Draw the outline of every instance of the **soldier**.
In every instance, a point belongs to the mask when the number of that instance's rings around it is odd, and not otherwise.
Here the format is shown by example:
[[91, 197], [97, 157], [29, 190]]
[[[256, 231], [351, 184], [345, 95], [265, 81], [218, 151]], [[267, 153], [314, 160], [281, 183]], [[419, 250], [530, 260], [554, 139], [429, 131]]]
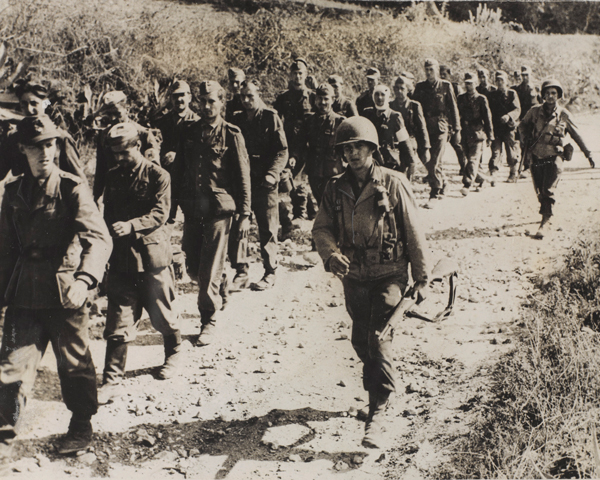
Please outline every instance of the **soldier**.
[[489, 93], [496, 90], [496, 88], [494, 85], [490, 84], [488, 78], [489, 74], [488, 70], [483, 67], [479, 67], [477, 70], [477, 74], [479, 83], [476, 89], [478, 93], [485, 96], [489, 101]]
[[112, 127], [106, 135], [106, 142], [112, 151], [117, 166], [107, 173], [104, 201], [104, 217], [113, 237], [114, 248], [111, 256], [107, 282], [108, 307], [104, 337], [107, 341], [102, 387], [99, 392], [99, 404], [105, 404], [122, 391], [120, 383], [124, 376], [129, 342], [136, 340], [137, 326], [144, 308], [148, 313], [152, 324], [164, 337], [165, 362], [158, 374], [159, 379], [168, 379], [175, 375], [181, 361], [181, 338], [178, 316], [171, 305], [175, 298], [175, 290], [170, 235], [166, 223], [169, 217], [171, 196], [170, 177], [165, 170], [144, 158], [140, 151], [141, 144], [137, 128], [131, 123], [121, 123]]
[[[409, 98], [409, 94], [414, 90], [414, 83], [408, 78], [401, 75], [396, 80], [394, 86], [395, 98], [390, 104], [391, 109], [401, 113], [405, 127], [409, 136], [409, 147], [413, 153], [416, 152], [422, 163], [426, 166], [430, 159], [430, 142], [426, 124], [421, 105], [417, 102]], [[407, 173], [407, 176], [410, 180], [414, 175], [414, 170], [416, 166], [416, 162], [414, 162], [411, 168]]]
[[513, 80], [515, 85], [519, 85], [520, 84], [522, 80], [520, 72], [517, 70], [516, 69], [513, 73]]
[[228, 71], [229, 87], [232, 97], [226, 104], [225, 115], [225, 120], [228, 122], [232, 122], [234, 115], [244, 111], [244, 108], [242, 104], [240, 95], [241, 85], [246, 77], [244, 71], [238, 68], [230, 68]]
[[120, 91], [110, 91], [105, 94], [102, 99], [102, 105], [97, 115], [102, 116], [107, 125], [98, 135], [97, 139], [96, 168], [93, 189], [94, 199], [97, 203], [104, 191], [107, 172], [116, 165], [113, 156], [111, 148], [106, 143], [106, 136], [111, 127], [119, 123], [132, 123], [138, 130], [141, 143], [141, 153], [149, 160], [160, 166], [160, 143], [151, 131], [130, 119], [125, 105], [126, 95]]
[[467, 159], [461, 192], [463, 196], [467, 196], [473, 183], [478, 183], [480, 187], [486, 179], [477, 172], [482, 158], [484, 142], [489, 146], [494, 139], [491, 115], [486, 97], [478, 93], [475, 86], [475, 77], [474, 73], [466, 72], [464, 78], [466, 93], [458, 96], [457, 101], [462, 127], [462, 145]]
[[344, 168], [341, 158], [335, 153], [335, 134], [338, 126], [345, 118], [335, 113], [332, 108], [334, 97], [334, 89], [328, 82], [319, 86], [316, 91], [315, 104], [317, 112], [309, 115], [305, 127], [306, 136], [305, 157], [306, 170], [312, 192], [319, 204], [326, 184], [331, 177], [342, 172]]
[[343, 87], [344, 83], [342, 77], [338, 75], [332, 75], [328, 77], [327, 82], [333, 87], [334, 93], [334, 100], [332, 108], [334, 112], [348, 118], [354, 116], [358, 116], [358, 111], [354, 102], [343, 94]]
[[537, 87], [531, 83], [531, 69], [527, 66], [521, 66], [521, 76], [522, 80], [521, 83], [512, 87], [518, 94], [521, 110], [519, 120], [522, 119], [532, 106], [539, 104], [540, 100]]
[[510, 168], [510, 172], [507, 182], [513, 182], [517, 180], [517, 174], [519, 159], [519, 149], [515, 135], [520, 112], [520, 105], [517, 93], [513, 90], [508, 88], [508, 75], [502, 71], [497, 71], [495, 76], [496, 78], [497, 90], [490, 93], [488, 98], [490, 110], [491, 111], [495, 138], [491, 145], [492, 151], [492, 155], [489, 164], [489, 170], [490, 174], [493, 178], [501, 163], [502, 147], [504, 145], [506, 152], [508, 164]]
[[375, 160], [382, 166], [402, 172], [410, 174], [416, 161], [416, 157], [415, 153], [408, 144], [409, 136], [404, 125], [403, 117], [400, 113], [391, 109], [389, 105], [391, 94], [389, 87], [380, 83], [374, 89], [373, 97], [375, 108], [369, 108], [365, 110], [364, 116], [370, 120], [376, 128], [378, 135], [379, 151], [374, 154]]
[[109, 233], [87, 187], [80, 178], [60, 170], [54, 162], [58, 139], [63, 135], [47, 116], [25, 118], [18, 126], [18, 147], [27, 159], [28, 165], [24, 174], [6, 186], [0, 216], [0, 304], [7, 306], [0, 357], [0, 457], [9, 457], [13, 440], [21, 424], [23, 410], [32, 391], [38, 366], [49, 342], [55, 352], [63, 399], [72, 415], [67, 435], [59, 439], [58, 454], [68, 454], [84, 450], [90, 445], [92, 438], [91, 418], [97, 411], [96, 373], [89, 346], [89, 317], [85, 303], [89, 293], [103, 276], [112, 245]]
[[378, 85], [380, 77], [380, 72], [376, 67], [372, 67], [367, 69], [366, 75], [368, 87], [368, 89], [360, 94], [356, 101], [356, 105], [357, 109], [359, 115], [364, 116], [365, 109], [370, 108], [374, 108], [373, 98], [373, 94], [374, 88]]
[[564, 145], [565, 135], [569, 134], [583, 152], [588, 160], [591, 167], [596, 167], [591, 152], [584, 142], [569, 112], [558, 104], [558, 100], [563, 97], [563, 90], [560, 82], [554, 79], [550, 79], [543, 82], [541, 92], [544, 104], [533, 106], [522, 120], [519, 126], [519, 130], [525, 146], [531, 156], [531, 174], [533, 182], [540, 204], [540, 212], [542, 219], [538, 230], [533, 238], [542, 239], [546, 233], [553, 213], [553, 206], [556, 200], [554, 193], [562, 171], [563, 159], [570, 160], [573, 148], [570, 144]]
[[[460, 137], [457, 142], [457, 136], [452, 132], [450, 136], [450, 143], [456, 154], [460, 169], [458, 175], [463, 176], [465, 172], [466, 161], [466, 157], [462, 147]], [[451, 82], [454, 92], [456, 98], [463, 93], [464, 93], [458, 82], [451, 81], [452, 77], [451, 69], [446, 65], [440, 65], [440, 73], [439, 75], [441, 79]]]
[[384, 416], [390, 395], [396, 388], [393, 364], [392, 335], [380, 339], [376, 333], [382, 331], [407, 287], [410, 264], [413, 281], [417, 283], [413, 290], [416, 294], [426, 285], [429, 272], [427, 261], [427, 245], [417, 217], [417, 207], [409, 185], [403, 175], [376, 165], [372, 156], [378, 145], [377, 131], [367, 118], [353, 117], [343, 121], [338, 130], [336, 142], [349, 166], [343, 174], [332, 178], [326, 187], [321, 206], [314, 223], [313, 238], [326, 270], [341, 278], [344, 290], [347, 311], [352, 319], [352, 344], [363, 365], [363, 385], [369, 396], [369, 411], [362, 445], [369, 448], [380, 448], [384, 442]]
[[214, 337], [217, 313], [224, 303], [220, 293], [229, 236], [233, 214], [240, 215], [238, 231], [240, 238], [248, 234], [250, 210], [250, 177], [248, 156], [243, 136], [239, 128], [224, 121], [220, 113], [225, 105], [225, 91], [216, 81], [205, 81], [200, 84], [200, 112], [201, 120], [191, 125], [182, 135], [180, 148], [177, 153], [173, 170], [172, 184], [175, 192], [175, 197], [184, 214], [184, 224], [182, 248], [186, 256], [186, 267], [191, 279], [197, 279], [199, 286], [198, 304], [201, 318], [201, 331], [196, 346], [210, 345]]
[[[27, 117], [46, 116], [46, 109], [49, 104], [48, 96], [49, 90], [46, 84], [23, 79], [15, 83], [15, 93], [19, 101], [21, 112]], [[56, 138], [57, 152], [55, 162], [61, 170], [79, 176], [87, 186], [87, 178], [84, 172], [74, 140], [69, 133], [59, 128], [60, 136]], [[25, 156], [18, 147], [18, 137], [12, 132], [0, 145], [0, 180], [5, 179], [9, 172], [16, 176], [26, 172], [28, 163]]]
[[425, 206], [429, 208], [433, 208], [435, 200], [442, 198], [444, 194], [445, 182], [442, 166], [442, 161], [449, 134], [452, 131], [456, 141], [460, 141], [460, 122], [456, 99], [452, 86], [449, 82], [439, 78], [439, 65], [436, 59], [428, 59], [424, 62], [427, 81], [419, 82], [416, 86], [413, 95], [413, 99], [421, 104], [425, 118], [431, 146], [431, 159], [426, 166], [429, 174], [428, 178], [430, 185], [430, 201]]
[[[274, 285], [278, 262], [277, 257], [278, 250], [277, 235], [279, 226], [278, 195], [277, 189], [281, 174], [288, 161], [287, 143], [282, 121], [275, 110], [266, 107], [260, 96], [260, 85], [256, 82], [243, 81], [240, 96], [245, 111], [236, 114], [232, 122], [239, 127], [244, 137], [250, 161], [251, 196], [251, 206], [256, 219], [265, 274], [260, 281], [251, 285], [254, 290], [266, 290]], [[229, 235], [229, 257], [236, 274], [231, 284], [230, 291], [238, 291], [246, 287], [249, 282], [248, 272], [249, 267], [245, 252], [241, 251], [237, 235]], [[235, 234], [237, 228], [231, 228]]]

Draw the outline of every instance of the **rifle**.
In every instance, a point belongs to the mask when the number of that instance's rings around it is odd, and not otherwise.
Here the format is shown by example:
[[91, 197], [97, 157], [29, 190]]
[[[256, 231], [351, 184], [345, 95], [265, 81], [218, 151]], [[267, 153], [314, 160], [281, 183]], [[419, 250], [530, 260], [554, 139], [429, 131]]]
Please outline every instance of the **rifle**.
[[414, 290], [414, 285], [408, 289], [394, 309], [386, 325], [381, 332], [376, 332], [380, 341], [390, 334], [391, 330], [395, 328], [405, 317], [416, 318], [435, 323], [440, 322], [451, 315], [456, 295], [456, 281], [458, 274], [459, 267], [457, 263], [450, 259], [446, 258], [439, 261], [433, 270], [429, 284], [442, 281], [448, 276], [450, 287], [449, 296], [449, 300], [445, 309], [431, 318], [419, 313], [409, 310], [416, 304], [420, 303], [418, 296]]

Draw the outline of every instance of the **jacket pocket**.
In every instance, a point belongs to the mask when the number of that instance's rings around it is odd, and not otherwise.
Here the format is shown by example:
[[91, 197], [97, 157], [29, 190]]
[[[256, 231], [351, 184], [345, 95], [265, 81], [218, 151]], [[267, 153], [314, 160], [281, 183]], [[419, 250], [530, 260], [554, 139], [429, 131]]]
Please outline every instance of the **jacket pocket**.
[[163, 227], [158, 231], [153, 233], [140, 239], [139, 251], [141, 258], [144, 271], [148, 271], [154, 269], [166, 267], [172, 263], [172, 250], [171, 252], [169, 229]]
[[234, 199], [225, 189], [212, 187], [211, 192], [210, 211], [208, 214], [215, 217], [234, 214], [236, 210], [236, 205]]

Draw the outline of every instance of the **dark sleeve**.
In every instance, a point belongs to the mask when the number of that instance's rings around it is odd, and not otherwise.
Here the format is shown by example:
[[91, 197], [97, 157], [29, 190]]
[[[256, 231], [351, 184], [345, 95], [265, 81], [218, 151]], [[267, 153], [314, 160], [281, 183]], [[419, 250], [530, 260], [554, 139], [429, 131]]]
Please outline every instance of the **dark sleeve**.
[[228, 132], [234, 148], [230, 150], [233, 156], [234, 170], [234, 184], [236, 187], [236, 193], [235, 197], [237, 205], [237, 213], [243, 215], [250, 215], [251, 211], [250, 169], [249, 164], [249, 160], [243, 136], [239, 130], [236, 132]]
[[350, 99], [345, 100], [347, 103], [345, 111], [345, 116], [347, 117], [358, 116], [358, 111], [355, 102]]
[[591, 153], [580, 134], [579, 130], [568, 111], [564, 110], [561, 114], [565, 116], [565, 120], [567, 125], [567, 130], [569, 134], [577, 144], [586, 157], [590, 157]]
[[284, 117], [283, 106], [283, 99], [281, 93], [276, 99], [273, 105], [273, 108], [278, 112], [279, 116], [283, 118]]
[[5, 294], [20, 254], [20, 249], [18, 240], [12, 218], [12, 209], [10, 206], [10, 196], [5, 189], [0, 212], [0, 306], [5, 306]]
[[160, 155], [161, 143], [153, 133], [148, 129], [141, 127], [140, 136], [141, 141], [142, 145], [141, 147], [141, 151], [145, 158], [149, 160], [156, 165], [161, 166], [160, 159]]
[[128, 220], [132, 225], [137, 237], [145, 236], [165, 224], [169, 218], [171, 206], [171, 182], [169, 174], [165, 171], [161, 169], [163, 171], [151, 171], [150, 173], [156, 186], [154, 192], [152, 205], [149, 211], [145, 214], [139, 217]]
[[272, 158], [267, 173], [278, 179], [280, 174], [286, 166], [289, 159], [287, 142], [283, 126], [283, 122], [277, 114], [272, 115], [272, 124], [270, 125], [271, 139], [271, 150]]
[[509, 92], [510, 102], [507, 109], [508, 110], [506, 114], [516, 123], [519, 119], [521, 110], [520, 103], [517, 93], [513, 90], [509, 90]]
[[420, 151], [431, 148], [429, 136], [424, 116], [422, 107], [420, 103], [416, 101], [410, 105], [415, 108], [412, 113], [416, 129], [416, 136], [418, 147]]
[[108, 161], [106, 148], [104, 145], [104, 135], [102, 131], [98, 136], [96, 155], [96, 166], [94, 178], [93, 195], [94, 200], [97, 201], [102, 195], [104, 190], [106, 179], [106, 175], [108, 171]]
[[449, 115], [453, 130], [457, 132], [461, 130], [460, 117], [457, 104], [457, 100], [453, 89], [451, 84], [448, 90], [448, 94], [447, 99], [448, 103], [447, 106], [449, 110]]
[[312, 235], [316, 248], [325, 266], [325, 270], [329, 271], [328, 261], [332, 254], [340, 252], [337, 242], [336, 221], [335, 217], [337, 214], [334, 208], [335, 190], [335, 181], [331, 180], [327, 184], [325, 188], [321, 203], [313, 224]]
[[87, 178], [84, 172], [83, 165], [81, 164], [80, 157], [73, 139], [70, 135], [64, 132], [64, 136], [61, 138], [61, 142], [59, 156], [59, 168], [62, 170], [77, 176], [83, 180], [86, 186], [88, 183]]
[[488, 102], [485, 96], [481, 96], [481, 107], [482, 111], [481, 113], [484, 124], [484, 128], [487, 137], [490, 141], [494, 139], [493, 127], [492, 123], [491, 114], [489, 107]]

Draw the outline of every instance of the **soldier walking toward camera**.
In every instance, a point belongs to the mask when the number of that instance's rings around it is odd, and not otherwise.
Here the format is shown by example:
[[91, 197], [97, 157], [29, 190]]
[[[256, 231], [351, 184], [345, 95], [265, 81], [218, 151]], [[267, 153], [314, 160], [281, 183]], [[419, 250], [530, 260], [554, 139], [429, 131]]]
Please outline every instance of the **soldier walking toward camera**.
[[230, 68], [228, 71], [229, 89], [232, 94], [232, 98], [226, 103], [225, 112], [225, 120], [228, 122], [232, 122], [235, 115], [245, 111], [241, 99], [241, 86], [246, 78], [244, 71], [238, 68]]
[[164, 339], [165, 361], [157, 376], [162, 379], [168, 379], [175, 375], [181, 362], [179, 319], [172, 306], [175, 296], [175, 289], [169, 230], [166, 223], [169, 218], [171, 193], [169, 174], [162, 168], [145, 159], [140, 151], [140, 142], [137, 128], [131, 122], [114, 125], [106, 136], [106, 143], [112, 150], [117, 165], [107, 173], [104, 201], [104, 218], [112, 234], [114, 245], [106, 285], [108, 301], [108, 308], [104, 337], [107, 341], [102, 387], [99, 392], [99, 404], [105, 404], [123, 388], [119, 385], [124, 376], [129, 343], [135, 340], [143, 308], [148, 312], [153, 327], [161, 333]]
[[421, 104], [425, 118], [431, 146], [430, 154], [432, 159], [427, 163], [428, 179], [430, 186], [430, 202], [425, 206], [432, 208], [435, 203], [431, 202], [443, 197], [445, 188], [445, 181], [442, 162], [445, 149], [450, 133], [454, 131], [455, 140], [460, 142], [460, 122], [456, 99], [452, 86], [449, 82], [439, 78], [439, 65], [436, 59], [427, 59], [424, 64], [427, 79], [417, 84], [412, 98]]
[[112, 246], [110, 235], [87, 187], [79, 177], [61, 171], [54, 163], [58, 140], [62, 134], [47, 116], [25, 118], [18, 126], [18, 147], [26, 157], [28, 163], [25, 173], [6, 187], [0, 212], [0, 302], [7, 307], [0, 356], [0, 457], [10, 457], [11, 443], [18, 432], [25, 406], [33, 388], [38, 366], [49, 342], [55, 354], [63, 399], [72, 414], [67, 435], [59, 440], [57, 450], [61, 455], [85, 450], [92, 441], [91, 417], [97, 412], [96, 374], [89, 346], [89, 320], [86, 302], [89, 292], [102, 279]]
[[365, 110], [368, 108], [374, 108], [373, 98], [373, 94], [375, 87], [379, 84], [380, 76], [380, 71], [376, 68], [372, 67], [367, 69], [366, 75], [368, 87], [368, 89], [361, 93], [356, 100], [356, 105], [359, 116], [364, 116]]
[[175, 160], [172, 181], [176, 199], [184, 214], [184, 224], [182, 248], [185, 254], [187, 271], [192, 279], [197, 279], [199, 286], [198, 304], [201, 318], [201, 331], [196, 346], [210, 345], [214, 337], [217, 313], [223, 305], [221, 290], [228, 242], [233, 214], [239, 215], [238, 237], [242, 238], [248, 234], [250, 210], [250, 173], [248, 157], [243, 136], [239, 128], [224, 121], [221, 114], [225, 104], [225, 90], [215, 81], [205, 81], [200, 84], [200, 121], [193, 124], [183, 133], [180, 147]]
[[495, 86], [489, 83], [489, 71], [483, 67], [479, 67], [477, 70], [477, 74], [479, 82], [478, 86], [476, 88], [477, 92], [483, 95], [487, 98], [489, 103], [489, 96], [490, 92], [497, 90]]
[[[452, 132], [450, 136], [450, 143], [456, 154], [460, 169], [458, 175], [463, 176], [465, 171], [466, 163], [467, 162], [465, 153], [463, 150], [462, 143], [460, 137], [457, 142], [457, 136]], [[449, 81], [452, 85], [455, 97], [458, 98], [458, 96], [464, 93], [458, 82], [452, 82], [452, 73], [450, 67], [446, 65], [440, 65], [440, 79]]]
[[347, 118], [358, 115], [358, 112], [355, 103], [344, 95], [343, 90], [344, 83], [342, 77], [338, 75], [332, 75], [328, 77], [327, 82], [333, 87], [334, 93], [334, 99], [332, 107], [334, 112]]
[[530, 67], [526, 66], [521, 66], [521, 83], [512, 87], [517, 93], [520, 105], [520, 115], [519, 119], [521, 120], [532, 107], [540, 103], [539, 89], [532, 83], [532, 73]]
[[429, 271], [427, 263], [427, 245], [417, 217], [417, 207], [409, 184], [402, 174], [376, 165], [372, 156], [378, 146], [378, 137], [375, 128], [367, 118], [353, 117], [343, 121], [338, 129], [336, 143], [349, 165], [344, 174], [334, 177], [327, 185], [313, 228], [313, 238], [326, 270], [341, 278], [344, 290], [347, 311], [352, 319], [352, 344], [363, 365], [363, 385], [369, 396], [369, 411], [362, 445], [369, 448], [381, 448], [385, 442], [385, 412], [391, 393], [396, 390], [392, 346], [392, 334], [380, 339], [378, 333], [384, 329], [395, 306], [399, 303], [409, 281], [409, 266], [416, 285], [413, 292], [419, 292], [427, 283]]
[[[278, 195], [277, 190], [281, 174], [288, 161], [287, 143], [282, 121], [275, 110], [266, 107], [260, 96], [260, 85], [256, 82], [243, 81], [240, 96], [244, 111], [236, 114], [232, 122], [239, 127], [244, 137], [250, 162], [251, 196], [251, 205], [257, 224], [264, 269], [264, 276], [260, 281], [251, 285], [254, 290], [266, 290], [274, 285], [278, 261], [277, 256], [278, 252], [277, 235], [279, 226]], [[229, 239], [229, 257], [236, 274], [231, 284], [230, 292], [239, 291], [249, 285], [248, 271], [249, 267], [244, 246], [240, 247], [239, 236], [235, 235], [236, 227]]]
[[461, 122], [462, 132], [462, 146], [467, 159], [461, 192], [463, 196], [468, 195], [470, 187], [476, 182], [480, 187], [485, 182], [485, 177], [478, 173], [485, 142], [489, 146], [494, 139], [491, 115], [486, 97], [478, 93], [475, 86], [475, 77], [474, 73], [466, 72], [464, 78], [466, 93], [459, 95], [457, 99]]
[[494, 140], [491, 145], [492, 155], [489, 164], [489, 170], [493, 183], [495, 174], [499, 169], [501, 162], [503, 144], [506, 151], [507, 161], [510, 168], [510, 172], [507, 182], [515, 182], [517, 179], [517, 174], [519, 159], [519, 147], [515, 136], [520, 113], [520, 106], [519, 99], [516, 92], [508, 87], [508, 75], [502, 71], [497, 71], [495, 75], [497, 87], [497, 90], [490, 92], [488, 98], [494, 130]]
[[595, 167], [591, 152], [584, 142], [569, 112], [558, 104], [558, 100], [563, 97], [563, 89], [559, 81], [550, 78], [542, 84], [541, 92], [544, 104], [533, 106], [521, 121], [519, 129], [527, 154], [531, 156], [530, 165], [533, 183], [540, 205], [540, 212], [542, 219], [538, 230], [533, 238], [542, 239], [546, 233], [553, 213], [553, 206], [556, 200], [554, 193], [562, 172], [563, 160], [570, 160], [573, 152], [573, 147], [569, 144], [565, 145], [565, 137], [568, 133], [585, 155], [591, 167]]

